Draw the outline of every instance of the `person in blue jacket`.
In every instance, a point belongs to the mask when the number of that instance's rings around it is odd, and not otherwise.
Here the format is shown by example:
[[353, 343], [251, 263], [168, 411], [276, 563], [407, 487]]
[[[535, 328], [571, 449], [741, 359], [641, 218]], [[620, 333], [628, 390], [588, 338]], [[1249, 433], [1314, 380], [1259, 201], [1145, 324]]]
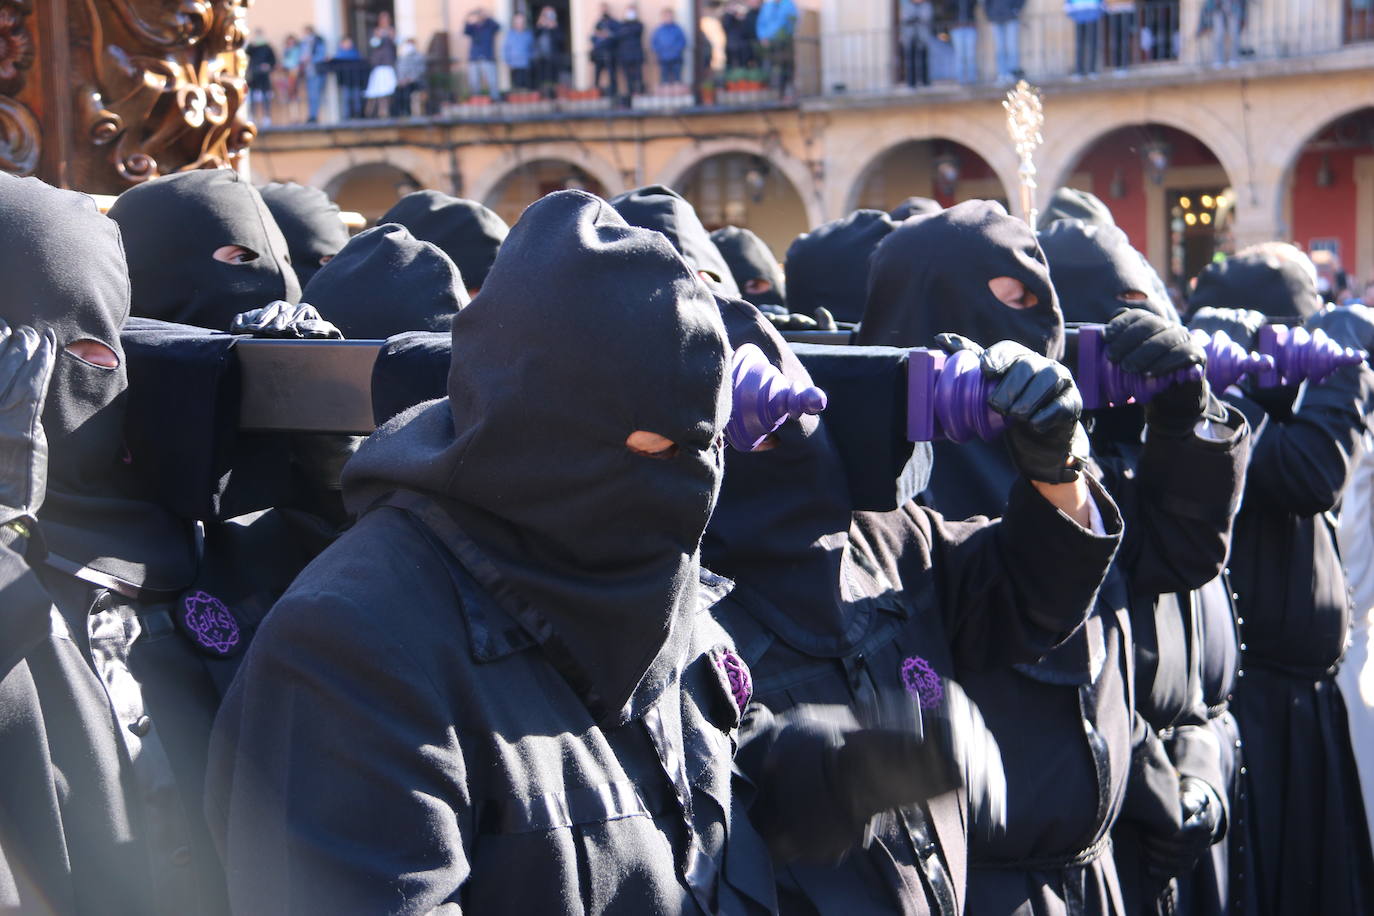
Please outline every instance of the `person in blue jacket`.
[[512, 18], [511, 29], [507, 34], [502, 47], [503, 56], [510, 71], [511, 87], [515, 90], [528, 90], [532, 88], [530, 78], [534, 47], [534, 35], [528, 26], [528, 18], [522, 13], [516, 13]]
[[1065, 12], [1075, 24], [1076, 54], [1076, 64], [1075, 75], [1081, 77], [1097, 73], [1099, 69], [1099, 47], [1098, 34], [1104, 13], [1104, 5], [1101, 0], [1065, 0]]
[[682, 81], [682, 71], [684, 55], [687, 47], [687, 35], [680, 25], [676, 23], [672, 8], [664, 8], [661, 17], [661, 23], [654, 31], [651, 38], [651, 44], [659, 65], [661, 85], [679, 85]]
[[780, 93], [785, 94], [791, 86], [793, 67], [793, 44], [798, 17], [797, 8], [793, 0], [767, 0], [759, 9], [757, 35], [769, 75], [770, 82]]

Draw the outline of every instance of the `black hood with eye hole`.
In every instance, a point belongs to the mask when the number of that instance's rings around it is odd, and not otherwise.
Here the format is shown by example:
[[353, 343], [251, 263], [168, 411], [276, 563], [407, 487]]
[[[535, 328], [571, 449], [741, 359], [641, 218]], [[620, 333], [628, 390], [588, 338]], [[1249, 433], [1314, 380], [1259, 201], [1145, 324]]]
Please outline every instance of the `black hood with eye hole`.
[[1197, 277], [1196, 285], [1189, 297], [1189, 309], [1194, 310], [1203, 307], [1248, 309], [1258, 311], [1274, 319], [1303, 320], [1321, 309], [1322, 299], [1313, 276], [1304, 266], [1295, 260], [1268, 252], [1256, 251], [1232, 256], [1223, 261], [1208, 264]]
[[118, 226], [100, 214], [89, 196], [53, 188], [33, 178], [19, 179], [0, 173], [0, 277], [4, 277], [5, 295], [0, 298], [0, 319], [53, 331], [61, 348], [83, 339], [107, 345], [119, 362], [115, 369], [94, 365], [64, 350], [58, 354], [42, 419], [49, 446], [48, 491], [38, 519], [50, 552], [78, 566], [90, 567], [132, 585], [171, 590], [185, 586], [195, 574], [195, 558], [190, 531], [157, 506], [137, 499], [123, 437], [129, 379], [119, 333], [129, 313], [130, 286]]
[[338, 253], [349, 242], [349, 234], [340, 217], [339, 208], [322, 190], [293, 183], [274, 183], [260, 187], [259, 192], [285, 238], [293, 269], [302, 290], [327, 260]]
[[[352, 511], [361, 511], [397, 488], [428, 494], [446, 509], [472, 544], [463, 565], [522, 624], [602, 723], [617, 723], [639, 714], [680, 671], [698, 608], [699, 543], [719, 491], [722, 432], [731, 410], [727, 374], [731, 354], [714, 300], [701, 280], [661, 235], [629, 226], [607, 203], [581, 191], [551, 193], [527, 209], [506, 240], [480, 294], [454, 318], [447, 398], [404, 411], [373, 435], [344, 469], [344, 496]], [[624, 445], [628, 435], [641, 428], [676, 442], [679, 454], [665, 461], [635, 455]]]
[[[1106, 323], [1122, 308], [1142, 308], [1176, 323], [1180, 320], [1156, 272], [1130, 243], [1124, 232], [1114, 226], [1098, 227], [1073, 218], [1055, 221], [1039, 233], [1039, 242], [1049, 265], [1051, 277], [1066, 321]], [[1131, 291], [1144, 293], [1147, 298], [1127, 300], [1122, 296]]]
[[1054, 222], [1064, 219], [1077, 219], [1090, 226], [1105, 227], [1117, 225], [1109, 207], [1099, 198], [1087, 191], [1060, 187], [1053, 195], [1049, 206], [1040, 214], [1036, 228], [1042, 232], [1049, 228]]
[[[909, 218], [885, 239], [875, 253], [869, 278], [867, 308], [855, 343], [899, 347], [931, 347], [940, 333], [958, 333], [986, 347], [1002, 340], [1013, 340], [1040, 354], [1059, 359], [1063, 351], [1063, 319], [1045, 258], [1029, 225], [1008, 215], [998, 202], [969, 200], [936, 214]], [[1021, 310], [1002, 303], [988, 286], [990, 280], [1005, 276], [1020, 281], [1038, 304]]]
[[[786, 306], [785, 278], [778, 260], [767, 244], [749, 229], [728, 226], [711, 233], [710, 238], [724, 259], [740, 292], [740, 297], [757, 306], [768, 305]], [[765, 292], [751, 293], [747, 288], [751, 281], [766, 280], [772, 287]]]
[[408, 331], [447, 330], [455, 314], [470, 301], [462, 275], [447, 255], [435, 245], [415, 238], [402, 226], [394, 223], [376, 226], [355, 236], [312, 280], [302, 297], [349, 339], [383, 339]]
[[785, 268], [791, 312], [814, 315], [816, 308], [825, 307], [838, 321], [857, 322], [863, 318], [872, 257], [880, 244], [898, 226], [885, 212], [874, 210], [858, 210], [843, 218], [822, 225], [794, 240], [786, 254]]
[[[132, 288], [132, 314], [217, 330], [228, 330], [235, 315], [280, 300], [299, 303], [301, 290], [290, 263], [286, 241], [258, 191], [238, 173], [224, 168], [177, 173], [151, 180], [121, 193], [108, 214], [121, 227]], [[230, 245], [246, 248], [254, 257], [243, 263], [227, 263], [214, 258], [215, 251]]]
[[[857, 570], [851, 534], [855, 507], [844, 457], [827, 426], [827, 413], [784, 423], [773, 435], [774, 448], [749, 454], [727, 449], [725, 476], [719, 501], [702, 543], [702, 558], [708, 569], [735, 580], [753, 614], [790, 646], [812, 656], [839, 657], [849, 653], [868, 632], [877, 595], [886, 589], [873, 588]], [[718, 301], [734, 348], [753, 343], [793, 384], [809, 385], [814, 381], [786, 343], [755, 308], [741, 301]]]
[[469, 290], [480, 290], [483, 285], [502, 244], [509, 233], [509, 227], [497, 213], [475, 201], [454, 197], [435, 190], [420, 190], [402, 197], [378, 222], [379, 226], [390, 223], [402, 225], [416, 238], [436, 245], [456, 264]]
[[712, 288], [717, 294], [731, 298], [740, 298], [735, 278], [692, 205], [674, 190], [661, 185], [651, 185], [626, 192], [611, 199], [610, 203], [630, 225], [661, 232], [693, 269], [706, 272], [713, 278]]

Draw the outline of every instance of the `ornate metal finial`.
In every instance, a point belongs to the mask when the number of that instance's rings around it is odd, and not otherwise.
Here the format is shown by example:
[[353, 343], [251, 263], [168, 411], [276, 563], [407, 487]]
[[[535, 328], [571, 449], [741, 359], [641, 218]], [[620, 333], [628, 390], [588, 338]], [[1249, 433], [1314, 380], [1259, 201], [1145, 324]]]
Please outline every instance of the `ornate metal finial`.
[[1042, 129], [1044, 122], [1043, 104], [1039, 91], [1031, 86], [1024, 80], [1020, 80], [1008, 93], [1002, 104], [1007, 114], [1007, 128], [1020, 162], [1018, 171], [1020, 182], [1022, 210], [1028, 223], [1035, 228], [1039, 212], [1034, 208], [1034, 193], [1037, 186], [1034, 156], [1036, 150], [1043, 142]]

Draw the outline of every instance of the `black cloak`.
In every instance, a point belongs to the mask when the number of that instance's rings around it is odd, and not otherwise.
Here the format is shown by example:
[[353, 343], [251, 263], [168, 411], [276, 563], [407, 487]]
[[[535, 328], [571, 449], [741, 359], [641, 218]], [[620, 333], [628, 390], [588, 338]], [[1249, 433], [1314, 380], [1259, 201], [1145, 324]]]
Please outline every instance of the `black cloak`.
[[740, 293], [734, 277], [691, 204], [675, 191], [661, 185], [651, 185], [626, 192], [611, 199], [610, 204], [632, 225], [657, 231], [664, 235], [691, 267], [706, 272], [714, 280], [713, 291], [729, 298], [740, 298]]
[[789, 309], [794, 313], [813, 314], [817, 308], [824, 307], [839, 321], [857, 322], [864, 318], [864, 306], [868, 285], [871, 260], [879, 244], [898, 226], [887, 214], [876, 210], [858, 210], [844, 218], [827, 223], [799, 236], [790, 245], [786, 254], [785, 269], [789, 292]]
[[1049, 206], [1040, 214], [1037, 229], [1043, 233], [1055, 221], [1066, 219], [1078, 219], [1089, 225], [1101, 227], [1116, 226], [1115, 221], [1109, 207], [1099, 198], [1090, 192], [1069, 188], [1060, 188], [1053, 194]]
[[928, 215], [937, 213], [944, 209], [942, 205], [930, 198], [914, 196], [908, 198], [889, 212], [889, 216], [896, 222], [901, 222], [913, 216]]
[[[0, 790], [0, 908], [25, 912], [217, 913], [225, 910], [222, 874], [199, 810], [205, 751], [217, 697], [198, 651], [174, 629], [179, 611], [201, 609], [207, 641], [218, 644], [229, 635], [214, 612], [214, 599], [185, 608], [178, 599], [197, 572], [193, 530], [156, 505], [129, 496], [129, 455], [122, 440], [128, 377], [119, 332], [129, 310], [129, 282], [117, 225], [99, 214], [89, 197], [0, 174], [0, 272], [8, 286], [0, 318], [55, 331], [59, 348], [85, 338], [106, 344], [119, 360], [117, 369], [93, 365], [66, 351], [59, 352], [42, 420], [49, 440], [49, 491], [37, 519], [49, 552], [34, 551], [29, 560], [47, 601], [19, 602], [8, 585], [0, 596], [6, 633], [17, 615], [40, 614], [45, 638], [0, 677], [0, 754], [7, 765]], [[18, 558], [0, 550], [7, 575]]]
[[377, 224], [395, 223], [404, 226], [416, 238], [437, 245], [458, 267], [470, 293], [474, 294], [481, 289], [502, 244], [509, 232], [509, 227], [499, 215], [478, 202], [454, 197], [435, 190], [421, 190], [406, 195], [381, 217]]
[[[552, 913], [771, 912], [775, 907], [767, 852], [731, 791], [731, 748], [749, 692], [729, 639], [703, 611], [727, 586], [698, 570], [697, 547], [719, 487], [730, 353], [714, 300], [698, 277], [659, 235], [629, 227], [603, 200], [566, 190], [536, 201], [516, 224], [479, 296], [454, 319], [449, 397], [403, 412], [366, 443], [345, 470], [345, 496], [362, 515], [355, 526], [311, 564], [269, 615], [227, 699], [219, 723], [207, 807], [216, 822], [236, 908], [425, 913], [439, 909]], [[676, 452], [659, 458], [632, 454], [624, 440], [639, 428], [674, 440]]]
[[[228, 330], [235, 315], [280, 300], [299, 303], [301, 288], [290, 263], [287, 242], [258, 191], [235, 170], [219, 169], [177, 173], [145, 182], [122, 193], [108, 212], [119, 225], [127, 257], [134, 315], [218, 330]], [[254, 256], [244, 263], [224, 263], [212, 257], [216, 250], [227, 245], [240, 245]]]
[[1314, 273], [1297, 259], [1262, 251], [1253, 251], [1208, 264], [1197, 277], [1195, 286], [1189, 297], [1189, 308], [1194, 311], [1203, 307], [1253, 309], [1274, 319], [1303, 320], [1322, 308], [1322, 298], [1317, 288]]
[[454, 317], [469, 301], [463, 277], [448, 256], [434, 244], [414, 238], [402, 225], [384, 223], [357, 235], [314, 277], [303, 296], [327, 320], [335, 324], [347, 339], [383, 339], [406, 331], [432, 331], [446, 329]]
[[[749, 229], [727, 226], [711, 233], [710, 238], [724, 259], [740, 292], [741, 297], [757, 306], [786, 306], [785, 278], [778, 260], [767, 244]], [[768, 291], [760, 293], [749, 293], [746, 288], [749, 282], [757, 279], [768, 281], [772, 285]]]
[[272, 182], [260, 188], [259, 192], [286, 240], [291, 263], [302, 290], [323, 265], [343, 248], [349, 240], [349, 231], [341, 220], [338, 206], [320, 189], [291, 182], [282, 183]]

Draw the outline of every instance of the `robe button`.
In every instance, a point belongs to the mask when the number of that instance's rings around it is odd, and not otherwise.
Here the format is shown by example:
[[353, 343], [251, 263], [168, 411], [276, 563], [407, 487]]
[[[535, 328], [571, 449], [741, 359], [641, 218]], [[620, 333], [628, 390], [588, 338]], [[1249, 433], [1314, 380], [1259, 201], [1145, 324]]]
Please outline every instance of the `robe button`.
[[144, 715], [128, 725], [129, 730], [136, 736], [140, 738], [145, 737], [151, 731], [152, 723], [150, 717]]
[[177, 866], [185, 866], [191, 863], [192, 855], [189, 847], [183, 846], [174, 850], [171, 855], [171, 862]]

